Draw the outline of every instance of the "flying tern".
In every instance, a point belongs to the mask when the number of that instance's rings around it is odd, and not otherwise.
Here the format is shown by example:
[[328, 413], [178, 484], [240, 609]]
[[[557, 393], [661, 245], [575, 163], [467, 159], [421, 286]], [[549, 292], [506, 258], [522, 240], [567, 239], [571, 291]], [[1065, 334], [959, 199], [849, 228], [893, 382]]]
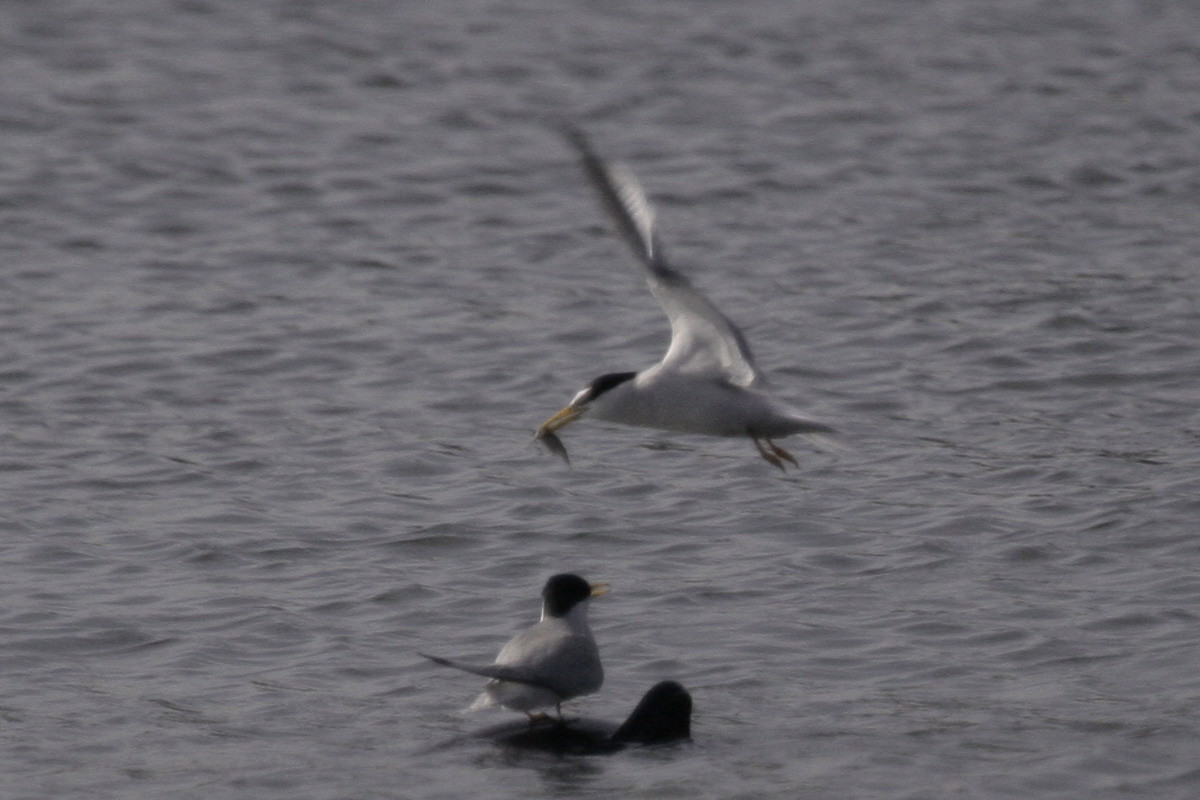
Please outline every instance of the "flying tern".
[[568, 455], [557, 431], [583, 417], [678, 432], [750, 438], [763, 459], [784, 471], [784, 461], [797, 465], [796, 458], [772, 440], [797, 433], [818, 442], [834, 432], [832, 428], [799, 414], [764, 391], [765, 382], [741, 330], [666, 260], [655, 222], [655, 214], [640, 184], [626, 167], [603, 161], [582, 132], [566, 127], [564, 136], [580, 157], [586, 177], [598, 195], [603, 208], [644, 269], [650, 290], [668, 317], [672, 338], [661, 362], [643, 370], [606, 373], [592, 380], [563, 408], [540, 425], [534, 436], [566, 461]]

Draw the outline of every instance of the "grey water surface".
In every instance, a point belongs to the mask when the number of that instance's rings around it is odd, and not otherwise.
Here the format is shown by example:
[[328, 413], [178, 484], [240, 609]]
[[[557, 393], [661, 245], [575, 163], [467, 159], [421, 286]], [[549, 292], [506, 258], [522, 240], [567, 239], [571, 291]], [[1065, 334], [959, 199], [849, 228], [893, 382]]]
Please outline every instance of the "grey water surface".
[[[1168, 0], [750, 2], [482, 0], [440, 2], [47, 1], [0, 4], [0, 773], [4, 798], [933, 798], [1193, 798], [1200, 789], [1200, 43], [1200, 6]], [[801, 466], [782, 475], [741, 442], [582, 422], [563, 431], [573, 470], [534, 445], [532, 429], [596, 374], [651, 365], [666, 347], [666, 322], [603, 220], [553, 122], [568, 117], [592, 133], [600, 150], [633, 166], [658, 204], [668, 253], [744, 329], [777, 394], [842, 432], [838, 453], [788, 441]], [[608, 681], [572, 713], [618, 720], [656, 680], [678, 679], [695, 695], [694, 742], [600, 758], [556, 759], [446, 741], [512, 714], [463, 714], [481, 681], [431, 665], [417, 651], [484, 661], [536, 615], [541, 582], [563, 569], [612, 584], [592, 610]]]

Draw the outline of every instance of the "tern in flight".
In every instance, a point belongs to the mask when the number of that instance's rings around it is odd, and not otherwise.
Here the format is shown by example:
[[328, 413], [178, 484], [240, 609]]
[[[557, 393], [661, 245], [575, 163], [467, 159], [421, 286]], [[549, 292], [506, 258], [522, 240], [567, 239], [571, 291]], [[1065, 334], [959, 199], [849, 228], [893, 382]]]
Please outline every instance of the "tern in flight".
[[672, 333], [667, 351], [661, 362], [643, 370], [607, 373], [592, 380], [562, 409], [539, 426], [534, 436], [566, 461], [567, 452], [556, 432], [581, 417], [679, 432], [751, 439], [762, 458], [784, 471], [784, 460], [798, 466], [795, 457], [772, 440], [797, 433], [819, 442], [834, 432], [832, 428], [801, 415], [764, 391], [765, 382], [741, 330], [684, 276], [668, 263], [661, 245], [652, 208], [640, 184], [627, 168], [602, 160], [582, 132], [568, 127], [563, 134], [581, 157], [584, 172], [599, 197], [601, 205], [645, 271], [649, 288], [667, 315]]

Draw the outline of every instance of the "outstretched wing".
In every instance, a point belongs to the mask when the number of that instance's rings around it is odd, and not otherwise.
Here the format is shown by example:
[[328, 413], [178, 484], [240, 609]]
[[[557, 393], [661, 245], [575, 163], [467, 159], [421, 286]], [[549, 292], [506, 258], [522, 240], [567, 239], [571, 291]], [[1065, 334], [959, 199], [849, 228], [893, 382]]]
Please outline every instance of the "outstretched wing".
[[684, 373], [705, 374], [721, 377], [738, 386], [748, 387], [760, 381], [761, 377], [742, 332], [681, 274], [667, 264], [657, 232], [653, 210], [643, 190], [631, 172], [620, 165], [608, 164], [596, 153], [583, 133], [572, 127], [564, 127], [565, 137], [580, 155], [586, 175], [599, 196], [603, 207], [646, 271], [649, 288], [667, 315], [671, 328], [671, 341], [662, 363], [664, 368]]

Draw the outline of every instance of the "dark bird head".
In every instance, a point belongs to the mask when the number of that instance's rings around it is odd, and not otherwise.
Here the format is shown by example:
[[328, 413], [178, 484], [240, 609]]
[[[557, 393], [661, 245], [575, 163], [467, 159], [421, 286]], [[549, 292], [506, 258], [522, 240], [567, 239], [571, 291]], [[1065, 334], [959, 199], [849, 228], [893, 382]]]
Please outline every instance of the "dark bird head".
[[590, 584], [578, 575], [567, 573], [552, 576], [546, 583], [542, 591], [544, 614], [551, 617], [564, 617], [580, 603], [594, 597], [608, 593], [607, 583]]
[[664, 681], [657, 684], [646, 693], [629, 717], [613, 735], [612, 741], [642, 744], [657, 744], [689, 738], [692, 709], [692, 698], [683, 686], [673, 681]]

